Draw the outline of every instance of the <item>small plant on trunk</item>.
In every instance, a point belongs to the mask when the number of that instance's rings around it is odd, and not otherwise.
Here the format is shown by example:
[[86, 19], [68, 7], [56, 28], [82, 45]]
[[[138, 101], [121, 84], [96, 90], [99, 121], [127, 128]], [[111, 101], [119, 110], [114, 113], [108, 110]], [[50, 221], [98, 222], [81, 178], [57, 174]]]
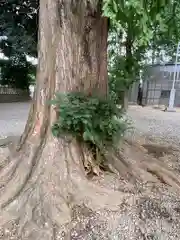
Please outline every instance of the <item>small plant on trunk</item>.
[[53, 135], [57, 137], [67, 136], [71, 136], [86, 146], [93, 156], [94, 164], [100, 168], [104, 168], [105, 158], [106, 152], [110, 149], [114, 149], [118, 145], [121, 138], [123, 137], [128, 125], [126, 121], [123, 117], [123, 113], [110, 98], [102, 98], [95, 96], [91, 96], [78, 92], [74, 93], [62, 94], [56, 94], [56, 98], [51, 102], [55, 105], [57, 113], [57, 119], [52, 128]]

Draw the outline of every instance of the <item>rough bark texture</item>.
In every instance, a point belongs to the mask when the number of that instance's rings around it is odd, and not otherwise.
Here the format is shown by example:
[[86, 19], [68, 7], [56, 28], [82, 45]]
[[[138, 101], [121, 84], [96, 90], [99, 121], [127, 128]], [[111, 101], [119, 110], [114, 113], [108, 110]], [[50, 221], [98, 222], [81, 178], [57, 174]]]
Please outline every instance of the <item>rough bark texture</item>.
[[[84, 172], [83, 163], [85, 158], [92, 157], [74, 140], [70, 142], [63, 139], [56, 139], [52, 137], [50, 128], [56, 117], [56, 113], [52, 106], [48, 105], [47, 101], [53, 98], [55, 92], [65, 92], [78, 90], [88, 92], [97, 91], [104, 96], [107, 92], [107, 19], [101, 16], [101, 1], [95, 0], [88, 1], [68, 0], [40, 0], [39, 46], [39, 63], [37, 75], [37, 87], [26, 128], [18, 146], [0, 165], [0, 232], [2, 240], [14, 239], [23, 240], [91, 239], [113, 239], [103, 237], [102, 233], [106, 229], [105, 220], [112, 212], [117, 210], [124, 197], [129, 194], [121, 193], [117, 190], [111, 190], [112, 186], [106, 188], [87, 180]], [[156, 182], [156, 178], [151, 173], [156, 175], [157, 166], [156, 162], [150, 167], [141, 162], [136, 166], [136, 161], [132, 159], [131, 164], [135, 169], [140, 166], [144, 169], [137, 174], [143, 176], [148, 169], [150, 179]], [[118, 162], [114, 157], [114, 161], [124, 172], [129, 171], [128, 164], [123, 160]], [[168, 181], [180, 184], [173, 175], [167, 174]], [[93, 238], [93, 231], [98, 228], [102, 230]], [[113, 223], [110, 217], [108, 224]], [[161, 173], [166, 171], [163, 167]]]
[[54, 120], [53, 113], [47, 103], [47, 101], [53, 98], [55, 92], [80, 91], [85, 91], [90, 93], [95, 91], [99, 94], [107, 94], [107, 39], [107, 19], [102, 17], [101, 16], [101, 1], [97, 0], [83, 1], [82, 2], [73, 0], [70, 1], [56, 0], [51, 1], [45, 0], [41, 2], [40, 10], [39, 33], [39, 63], [37, 75], [37, 87], [33, 106], [32, 107], [26, 130], [23, 135], [21, 143], [22, 144], [26, 138], [37, 131], [40, 133], [40, 127], [42, 132], [45, 131], [45, 125], [49, 126]]
[[82, 206], [87, 200], [86, 209], [89, 204], [95, 209], [109, 201], [108, 194], [97, 188], [97, 193], [100, 192], [100, 199], [95, 201], [94, 186], [86, 180], [82, 164], [84, 156], [86, 155], [77, 142], [67, 142], [61, 139], [57, 140], [52, 137], [50, 128], [56, 117], [56, 112], [47, 102], [54, 97], [55, 92], [84, 91], [91, 93], [95, 91], [99, 94], [107, 95], [107, 19], [101, 16], [101, 1], [96, 0], [86, 1], [41, 0], [40, 5], [39, 38], [39, 63], [37, 73], [37, 87], [33, 102], [26, 127], [18, 145], [9, 158], [1, 162], [0, 181], [0, 225], [2, 232], [2, 239], [9, 239], [15, 227], [14, 239], [39, 239], [43, 240], [56, 239], [58, 234], [64, 234], [64, 239], [71, 239], [70, 235], [73, 226], [69, 225], [65, 228], [66, 224], [70, 224], [73, 216], [73, 210], [77, 204]]

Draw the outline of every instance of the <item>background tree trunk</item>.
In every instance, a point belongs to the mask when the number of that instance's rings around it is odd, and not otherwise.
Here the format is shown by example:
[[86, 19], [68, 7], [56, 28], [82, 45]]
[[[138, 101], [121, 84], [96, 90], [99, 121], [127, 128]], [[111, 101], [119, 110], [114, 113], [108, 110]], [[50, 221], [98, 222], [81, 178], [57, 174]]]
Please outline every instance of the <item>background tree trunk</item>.
[[129, 103], [129, 90], [127, 89], [125, 89], [123, 93], [123, 94], [122, 109], [127, 112]]

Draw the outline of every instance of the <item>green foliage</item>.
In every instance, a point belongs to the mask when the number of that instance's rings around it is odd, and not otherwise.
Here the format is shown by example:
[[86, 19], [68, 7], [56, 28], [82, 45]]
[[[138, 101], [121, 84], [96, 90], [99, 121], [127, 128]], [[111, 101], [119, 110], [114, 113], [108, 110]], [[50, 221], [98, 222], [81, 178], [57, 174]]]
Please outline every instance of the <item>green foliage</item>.
[[151, 26], [154, 21], [157, 21], [163, 27], [164, 27], [162, 19], [160, 13], [165, 9], [166, 5], [171, 3], [171, 0], [119, 0], [104, 0], [103, 11], [105, 16], [112, 20], [112, 24], [118, 31], [122, 29], [123, 31], [128, 29], [130, 26], [131, 32], [131, 36], [134, 41], [138, 40], [141, 44], [148, 43], [151, 38], [153, 37]]
[[119, 143], [119, 141], [122, 137], [127, 129], [127, 125], [125, 120], [123, 120], [123, 114], [121, 110], [117, 108], [117, 107], [113, 101], [109, 99], [99, 98], [95, 96], [88, 96], [82, 93], [68, 93], [67, 95], [61, 94], [57, 94], [55, 100], [51, 101], [56, 107], [58, 117], [57, 121], [53, 124], [52, 131], [54, 136], [59, 137], [63, 135], [70, 135], [76, 138], [81, 142], [85, 142], [89, 148], [98, 149], [102, 153], [104, 149], [108, 147], [112, 147]]
[[1, 84], [8, 85], [19, 88], [23, 89], [27, 89], [29, 85], [32, 81], [30, 75], [34, 75], [35, 67], [30, 64], [26, 59], [26, 55], [37, 56], [37, 46], [38, 12], [38, 8], [39, 0], [32, 0], [34, 1], [26, 0], [27, 1], [19, 0], [8, 0], [4, 1], [0, 1], [0, 37], [3, 36], [3, 38], [0, 38], [0, 50], [8, 60], [0, 59], [1, 77]]
[[[109, 18], [111, 22], [110, 28], [108, 53], [109, 57], [109, 64], [108, 68], [109, 72], [109, 79], [110, 91], [113, 96], [119, 97], [124, 89], [128, 89], [134, 81], [138, 81], [140, 78], [140, 74], [145, 64], [154, 62], [153, 58], [159, 59], [160, 54], [164, 56], [173, 55], [177, 42], [180, 37], [179, 31], [180, 27], [179, 23], [180, 21], [180, 2], [177, 0], [174, 1], [168, 0], [104, 0], [103, 10], [103, 14]], [[149, 57], [151, 53], [156, 56]]]
[[23, 55], [14, 55], [16, 56], [11, 56], [11, 58], [7, 59], [1, 59], [0, 62], [0, 66], [1, 72], [0, 81], [1, 85], [8, 85], [15, 88], [22, 89], [29, 89], [29, 85], [32, 81], [30, 74], [31, 73], [35, 72], [35, 66], [34, 66], [28, 62], [27, 61], [25, 56]]
[[154, 33], [152, 41], [150, 43], [149, 47], [152, 51], [153, 57], [153, 63], [157, 63], [162, 62], [160, 63], [166, 62], [168, 61], [173, 62], [175, 58], [176, 50], [178, 42], [180, 39], [180, 1], [176, 0], [174, 0], [168, 5], [164, 8], [164, 12], [163, 10], [160, 14], [161, 23], [162, 22], [164, 27], [163, 28], [159, 26], [157, 22], [155, 23], [153, 27]]
[[32, 0], [34, 1], [29, 0], [23, 1], [25, 0], [8, 0], [4, 1], [0, 1], [0, 36], [6, 36], [7, 38], [1, 42], [0, 47], [6, 56], [14, 55], [15, 53], [20, 54], [24, 54], [24, 53], [35, 56], [37, 55], [37, 50], [38, 20], [38, 10], [39, 0]]

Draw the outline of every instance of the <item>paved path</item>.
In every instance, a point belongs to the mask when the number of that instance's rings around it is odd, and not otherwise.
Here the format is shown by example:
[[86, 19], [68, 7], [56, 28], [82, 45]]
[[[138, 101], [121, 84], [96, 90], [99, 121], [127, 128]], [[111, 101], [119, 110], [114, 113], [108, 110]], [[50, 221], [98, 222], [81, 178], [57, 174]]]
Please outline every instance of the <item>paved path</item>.
[[[165, 112], [148, 107], [130, 106], [128, 113], [131, 118], [133, 119], [134, 125], [138, 134], [142, 135], [146, 135], [157, 138], [161, 138], [163, 141], [170, 142], [177, 144], [180, 144], [180, 112], [173, 113]], [[30, 103], [12, 103], [10, 104], [0, 104], [0, 138], [11, 135], [17, 136], [21, 134], [24, 128], [29, 111]]]
[[22, 132], [24, 129], [29, 111], [30, 103], [7, 103], [3, 104], [0, 104], [0, 138], [13, 135], [15, 136], [19, 136]]

